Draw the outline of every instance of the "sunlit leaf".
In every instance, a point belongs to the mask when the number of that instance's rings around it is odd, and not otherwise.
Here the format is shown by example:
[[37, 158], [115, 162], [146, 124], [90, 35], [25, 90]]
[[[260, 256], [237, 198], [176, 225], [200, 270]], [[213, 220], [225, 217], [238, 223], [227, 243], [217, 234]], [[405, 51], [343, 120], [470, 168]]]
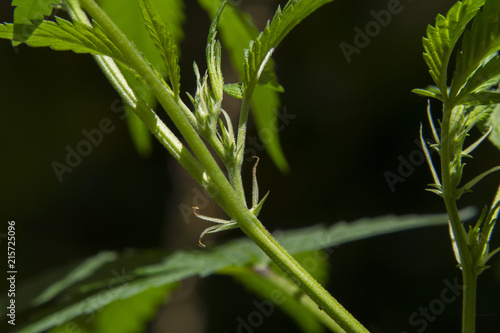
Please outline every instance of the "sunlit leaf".
[[13, 29], [14, 33], [14, 38], [12, 42], [14, 46], [26, 41], [30, 37], [37, 26], [41, 23], [45, 16], [49, 16], [52, 11], [52, 3], [57, 2], [54, 0], [12, 0], [12, 6], [16, 6], [14, 13], [14, 25]]
[[430, 74], [435, 83], [441, 91], [442, 95], [447, 96], [448, 66], [452, 52], [457, 42], [469, 23], [480, 8], [484, 4], [485, 0], [466, 0], [464, 1], [457, 1], [448, 12], [446, 16], [438, 15], [434, 26], [429, 25], [427, 28], [426, 38], [423, 39], [424, 53], [424, 59], [428, 66]]
[[[49, 47], [55, 50], [61, 51], [65, 51], [69, 50], [78, 53], [90, 53], [100, 55], [106, 55], [126, 64], [125, 58], [115, 45], [107, 37], [97, 23], [93, 22], [93, 28], [78, 22], [70, 22], [61, 18], [56, 18], [56, 22], [48, 21], [43, 21], [32, 34], [26, 44], [32, 47]], [[13, 36], [13, 24], [0, 24], [0, 38], [11, 39], [17, 37]]]
[[[485, 58], [494, 52], [500, 49], [500, 23], [498, 19], [500, 15], [500, 0], [490, 0], [485, 2], [483, 9], [477, 13], [474, 19], [470, 30], [466, 31], [463, 39], [461, 52], [458, 53], [457, 58], [456, 68], [451, 86], [451, 93], [458, 92], [468, 79], [481, 64]], [[489, 81], [487, 76], [483, 82]], [[491, 71], [495, 68], [489, 68]]]

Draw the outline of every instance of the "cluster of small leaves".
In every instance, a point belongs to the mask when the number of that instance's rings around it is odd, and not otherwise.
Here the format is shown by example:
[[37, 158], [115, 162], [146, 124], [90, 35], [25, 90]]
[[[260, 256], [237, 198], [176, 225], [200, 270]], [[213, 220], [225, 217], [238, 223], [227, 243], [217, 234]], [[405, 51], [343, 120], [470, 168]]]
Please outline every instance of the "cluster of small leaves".
[[[152, 294], [147, 299], [139, 298], [141, 308], [150, 308], [158, 305], [158, 294], [163, 295], [175, 286], [176, 282], [195, 276], [205, 277], [214, 274], [228, 274], [235, 277], [251, 290], [261, 295], [265, 292], [266, 286], [273, 282], [260, 272], [269, 268], [270, 260], [251, 240], [246, 238], [237, 240], [202, 251], [178, 252], [170, 255], [156, 251], [139, 252], [130, 250], [120, 254], [113, 252], [103, 252], [82, 262], [60, 268], [27, 281], [26, 286], [20, 287], [17, 296], [17, 307], [19, 318], [30, 318], [29, 322], [19, 323], [16, 327], [20, 332], [27, 333], [43, 332], [54, 327], [74, 320], [73, 326], [84, 323], [89, 317], [93, 319], [90, 324], [95, 324], [93, 317], [105, 315], [110, 307], [116, 307], [118, 303], [131, 302], [128, 307], [136, 307], [137, 301], [134, 297], [141, 295], [156, 288], [156, 297]], [[389, 216], [359, 220], [348, 223], [342, 222], [329, 226], [318, 225], [311, 227], [277, 233], [276, 238], [294, 255], [327, 248], [353, 241], [390, 233], [431, 226], [444, 226], [447, 222], [446, 214], [421, 216]], [[287, 301], [280, 305], [283, 310], [299, 321], [302, 327], [318, 327], [317, 318], [311, 317], [298, 300], [296, 293], [290, 293], [284, 289]], [[4, 296], [0, 300], [0, 313], [5, 322], [8, 299]], [[325, 278], [327, 265], [317, 265], [323, 269], [312, 273], [316, 276]], [[462, 217], [467, 220], [476, 214], [473, 208], [462, 212]], [[144, 314], [136, 319], [144, 325]], [[94, 328], [94, 332], [110, 332]], [[274, 284], [275, 290], [283, 287]], [[303, 330], [308, 333], [315, 330]], [[112, 315], [108, 320], [114, 320]], [[78, 317], [84, 320], [74, 319]]]
[[[414, 92], [424, 96], [439, 99], [452, 111], [447, 116], [450, 120], [450, 132], [445, 134], [452, 138], [450, 149], [453, 153], [450, 169], [454, 188], [456, 188], [455, 198], [457, 199], [480, 180], [476, 178], [459, 189], [465, 163], [461, 162], [463, 157], [470, 157], [470, 153], [493, 131], [498, 131], [498, 126], [488, 126], [490, 117], [496, 119], [499, 110], [492, 105], [500, 101], [500, 93], [496, 91], [500, 81], [500, 67], [499, 58], [496, 54], [500, 47], [500, 26], [497, 19], [500, 14], [500, 0], [471, 0], [469, 1], [458, 1], [448, 12], [446, 16], [438, 15], [435, 26], [428, 26], [427, 31], [427, 37], [423, 39], [424, 51], [424, 58], [429, 67], [429, 71], [436, 85], [425, 90], [416, 88]], [[463, 35], [462, 46], [457, 55], [456, 67], [449, 87], [448, 69], [451, 55]], [[477, 125], [485, 135], [467, 148], [463, 147], [471, 129]], [[439, 151], [440, 142], [431, 118], [429, 117], [435, 140], [432, 147]], [[442, 190], [439, 180], [435, 178], [432, 191], [440, 195]], [[490, 140], [500, 149], [500, 143], [495, 136], [489, 136]], [[480, 179], [497, 169], [493, 168], [483, 175]], [[436, 173], [431, 162], [430, 164], [434, 176]], [[467, 26], [472, 21], [470, 30], [466, 30]]]
[[[216, 39], [218, 23], [226, 3], [224, 1], [211, 24], [209, 31], [206, 49], [206, 57], [208, 72], [201, 76], [196, 62], [193, 67], [197, 78], [197, 90], [194, 98], [188, 94], [194, 107], [194, 113], [197, 121], [192, 124], [202, 136], [210, 143], [224, 163], [227, 165], [234, 159], [236, 146], [234, 134], [230, 120], [227, 114], [222, 108], [224, 85], [224, 81], [221, 68], [221, 43]], [[224, 113], [226, 127], [220, 117]], [[221, 135], [218, 129], [219, 124], [221, 127]]]
[[[424, 51], [424, 58], [429, 68], [430, 74], [436, 85], [425, 90], [416, 88], [414, 92], [423, 96], [435, 98], [444, 103], [442, 123], [448, 124], [446, 133], [442, 130], [439, 137], [433, 122], [429, 107], [429, 120], [435, 142], [430, 146], [441, 154], [443, 138], [446, 138], [449, 164], [442, 166], [448, 169], [450, 184], [449, 198], [456, 201], [465, 193], [471, 191], [472, 187], [485, 177], [500, 170], [500, 166], [493, 167], [477, 176], [465, 184], [461, 185], [464, 167], [463, 158], [471, 157], [470, 153], [487, 137], [500, 149], [500, 141], [497, 134], [500, 129], [498, 121], [500, 109], [495, 104], [500, 103], [500, 93], [498, 89], [500, 82], [500, 59], [497, 53], [500, 49], [500, 0], [464, 0], [456, 3], [448, 12], [446, 16], [439, 15], [436, 20], [436, 25], [427, 27], [427, 37], [423, 39]], [[496, 251], [488, 254], [488, 245], [492, 230], [498, 215], [498, 202], [494, 201], [489, 214], [484, 213], [475, 226], [467, 233], [463, 227], [452, 232], [463, 232], [478, 274], [486, 267], [485, 263]], [[429, 190], [445, 198], [444, 189], [434, 167], [429, 153], [421, 136], [424, 149], [434, 180]], [[477, 127], [484, 133], [478, 140], [465, 148], [465, 142], [473, 127]], [[456, 48], [462, 36], [461, 48], [457, 52], [456, 64], [451, 81], [448, 75], [451, 55]], [[460, 255], [455, 248], [458, 262], [461, 263]]]
[[[423, 39], [424, 51], [424, 58], [429, 68], [429, 72], [436, 85], [425, 89], [414, 89], [415, 93], [440, 100], [451, 108], [462, 105], [469, 105], [474, 106], [455, 111], [458, 117], [467, 117], [470, 112], [475, 112], [474, 117], [469, 117], [466, 125], [471, 128], [475, 125], [481, 125], [488, 121], [489, 117], [493, 111], [489, 105], [500, 102], [500, 94], [496, 90], [500, 80], [500, 60], [496, 54], [500, 47], [500, 26], [497, 21], [500, 11], [500, 2], [496, 0], [472, 0], [468, 1], [458, 1], [448, 12], [446, 16], [438, 15], [435, 26], [429, 25], [427, 29], [427, 37]], [[448, 72], [452, 53], [457, 47], [459, 40], [463, 36], [462, 46], [457, 55], [457, 60], [452, 79], [449, 78]], [[467, 26], [472, 21], [471, 30], [466, 30]], [[497, 146], [500, 150], [500, 142], [492, 141]]]

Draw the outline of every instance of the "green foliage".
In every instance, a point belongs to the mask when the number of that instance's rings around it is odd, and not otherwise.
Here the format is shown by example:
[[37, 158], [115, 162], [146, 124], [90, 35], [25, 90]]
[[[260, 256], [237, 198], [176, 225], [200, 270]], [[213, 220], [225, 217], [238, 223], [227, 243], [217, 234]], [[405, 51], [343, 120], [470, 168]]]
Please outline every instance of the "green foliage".
[[279, 6], [272, 20], [268, 22], [264, 30], [255, 41], [253, 41], [250, 47], [246, 52], [245, 56], [244, 83], [247, 87], [252, 87], [256, 84], [264, 71], [273, 52], [279, 44], [292, 29], [313, 12], [325, 4], [334, 0], [299, 0], [295, 1], [289, 1], [282, 11]]
[[[267, 133], [263, 142], [267, 150], [274, 162], [280, 170], [285, 172], [289, 170], [289, 166], [281, 147], [278, 134], [277, 117], [277, 111], [280, 106], [278, 92], [283, 91], [277, 83], [273, 85], [257, 86], [252, 98], [252, 112], [255, 119], [258, 132], [261, 139], [263, 138], [261, 133]], [[236, 8], [229, 5], [225, 7], [218, 25], [222, 42], [229, 55], [232, 65], [243, 78], [245, 54], [244, 50], [249, 46], [250, 42], [258, 36], [258, 31], [249, 15], [240, 11]], [[214, 18], [221, 4], [222, 0], [197, 0], [200, 4], [209, 14], [211, 18]], [[243, 82], [223, 86], [224, 91], [230, 95], [237, 98], [243, 98], [244, 89]], [[271, 59], [269, 63], [268, 69], [274, 72]]]
[[13, 29], [14, 33], [14, 38], [11, 40], [14, 47], [25, 41], [28, 40], [31, 35], [44, 18], [44, 16], [49, 16], [52, 11], [52, 4], [53, 0], [12, 0], [12, 6], [16, 6], [14, 13], [14, 25]]
[[[137, 149], [145, 155], [152, 150], [148, 131], [154, 132], [174, 156], [206, 190], [215, 184], [220, 196], [216, 199], [231, 217], [229, 221], [207, 217], [194, 213], [199, 217], [219, 224], [208, 228], [200, 235], [239, 227], [254, 240], [239, 240], [204, 251], [177, 252], [171, 255], [158, 252], [103, 252], [95, 257], [32, 282], [40, 292], [34, 294], [20, 288], [18, 310], [31, 321], [21, 328], [21, 332], [41, 332], [53, 328], [53, 332], [67, 329], [62, 324], [74, 319], [82, 332], [131, 332], [140, 330], [175, 283], [189, 277], [216, 274], [230, 274], [262, 297], [269, 298], [273, 290], [281, 290], [286, 300], [280, 307], [296, 320], [305, 332], [322, 332], [324, 324], [333, 331], [342, 330], [338, 325], [360, 333], [367, 331], [312, 278], [324, 283], [327, 278], [327, 260], [316, 262], [315, 269], [308, 273], [299, 263], [324, 249], [347, 242], [413, 228], [450, 223], [453, 243], [462, 272], [478, 274], [485, 270], [487, 260], [500, 250], [489, 251], [489, 240], [498, 216], [498, 199], [489, 211], [485, 209], [477, 224], [466, 233], [462, 223], [471, 212], [459, 217], [455, 202], [484, 177], [500, 169], [494, 166], [460, 187], [466, 157], [491, 133], [492, 141], [498, 146], [499, 112], [491, 106], [500, 102], [500, 60], [496, 53], [500, 48], [500, 0], [470, 0], [456, 3], [446, 15], [437, 17], [435, 27], [429, 26], [424, 41], [424, 57], [436, 87], [414, 90], [419, 94], [437, 99], [445, 103], [439, 138], [429, 112], [435, 143], [433, 147], [441, 154], [442, 173], [440, 182], [426, 146], [424, 150], [435, 179], [433, 191], [444, 198], [450, 216], [429, 216], [385, 217], [284, 232], [276, 237], [296, 257], [295, 261], [268, 233], [256, 218], [267, 196], [260, 200], [255, 166], [253, 170], [252, 205], [247, 205], [241, 177], [248, 113], [252, 104], [258, 131], [272, 134], [264, 143], [280, 170], [287, 170], [288, 166], [279, 143], [277, 125], [278, 93], [283, 91], [275, 72], [272, 56], [279, 44], [302, 20], [331, 0], [290, 0], [283, 9], [279, 8], [259, 36], [248, 16], [218, 0], [198, 0], [213, 18], [206, 46], [207, 71], [202, 76], [196, 64], [197, 92], [191, 99], [195, 110], [191, 112], [180, 98], [180, 73], [177, 43], [182, 39], [183, 5], [182, 0], [100, 0], [107, 15], [91, 0], [79, 1], [104, 29], [94, 22], [87, 25], [86, 18], [70, 12], [73, 22], [56, 17], [55, 22], [41, 20], [52, 11], [48, 1], [15, 0], [14, 24], [0, 24], [0, 38], [12, 39], [14, 45], [22, 42], [35, 47], [47, 46], [54, 49], [93, 54], [117, 90], [139, 117], [132, 116], [127, 119]], [[157, 107], [157, 97], [197, 156], [192, 155], [151, 110]], [[217, 38], [218, 30], [241, 79], [239, 83], [225, 84], [221, 68], [222, 45]], [[222, 108], [223, 92], [242, 100], [236, 139], [228, 114]], [[464, 145], [469, 132], [476, 124], [486, 133], [466, 149]], [[227, 168], [227, 178], [201, 140], [200, 135], [210, 144]], [[448, 77], [449, 59], [464, 35], [452, 79]], [[270, 258], [276, 261], [293, 279], [278, 271]], [[79, 10], [76, 0], [65, 4], [75, 12]], [[90, 323], [85, 322], [85, 316], [98, 312]], [[308, 294], [310, 298], [291, 280], [296, 281]], [[1, 307], [5, 319], [5, 298]], [[117, 320], [119, 314], [127, 320]], [[266, 251], [266, 255], [254, 242]]]
[[[250, 47], [245, 52], [245, 61], [243, 71], [243, 78], [244, 92], [254, 94], [253, 105], [257, 110], [265, 110], [265, 112], [257, 112], [254, 114], [257, 126], [261, 132], [271, 133], [273, 138], [266, 143], [269, 153], [282, 171], [287, 171], [288, 167], [277, 138], [278, 134], [276, 122], [279, 105], [279, 101], [276, 91], [281, 89], [277, 82], [265, 88], [259, 87], [255, 87], [264, 74], [273, 68], [271, 57], [274, 51], [289, 32], [309, 15], [320, 7], [333, 0], [300, 0], [296, 1], [289, 1], [282, 11], [279, 6], [273, 19], [267, 23], [266, 27], [254, 41], [252, 41]], [[267, 77], [263, 83], [270, 83]]]
[[[93, 22], [92, 28], [84, 24], [77, 22], [70, 22], [61, 18], [56, 18], [56, 22], [44, 21], [39, 24], [37, 28], [26, 42], [26, 44], [32, 47], [49, 47], [55, 50], [62, 51], [69, 50], [78, 53], [88, 53], [108, 56], [116, 60], [126, 64], [126, 60], [122, 54], [104, 33], [97, 23]], [[16, 40], [17, 36], [13, 24], [4, 23], [0, 25], [0, 38]]]
[[[464, 193], [471, 192], [471, 188], [487, 176], [500, 170], [500, 166], [492, 167], [461, 186], [462, 178], [465, 165], [462, 158], [471, 157], [471, 152], [489, 135], [498, 133], [499, 127], [493, 105], [500, 103], [500, 95], [498, 88], [500, 81], [500, 63], [497, 53], [500, 49], [500, 0], [475, 1], [471, 0], [456, 3], [448, 12], [446, 17], [438, 15], [435, 27], [429, 26], [427, 30], [427, 38], [423, 39], [424, 49], [424, 59], [429, 67], [431, 76], [437, 87], [429, 90], [414, 90], [414, 92], [427, 97], [435, 97], [443, 103], [443, 114], [440, 122], [441, 130], [438, 136], [429, 111], [429, 119], [435, 141], [432, 147], [439, 152], [441, 160], [441, 181], [440, 181], [427, 149], [424, 149], [435, 183], [431, 185], [431, 191], [443, 198], [450, 218], [450, 235], [455, 256], [463, 275], [464, 285], [462, 324], [462, 332], [471, 332], [475, 330], [476, 304], [476, 285], [479, 274], [487, 268], [486, 263], [497, 251], [489, 252], [489, 242], [498, 214], [498, 205], [495, 200], [487, 217], [485, 210], [474, 228], [466, 229], [457, 213], [457, 201]], [[462, 35], [461, 50], [457, 52], [456, 66], [449, 88], [447, 71], [452, 53]], [[477, 125], [484, 132], [482, 137], [466, 148], [465, 143], [471, 129]], [[491, 136], [493, 143], [498, 146], [498, 136]], [[467, 25], [473, 19], [470, 29], [466, 30]]]
[[463, 1], [458, 1], [448, 12], [446, 16], [438, 15], [434, 26], [429, 25], [427, 29], [427, 36], [423, 39], [424, 51], [424, 58], [429, 68], [430, 75], [441, 92], [443, 96], [447, 96], [447, 82], [448, 78], [447, 74], [450, 57], [457, 42], [464, 31], [467, 25], [473, 18], [479, 9], [484, 4], [484, 0], [467, 0]]
[[149, 289], [127, 299], [119, 299], [114, 301], [100, 309], [96, 313], [92, 313], [80, 316], [71, 321], [54, 328], [49, 331], [51, 333], [65, 333], [69, 331], [77, 331], [83, 333], [137, 333], [146, 331], [148, 322], [153, 319], [158, 310], [158, 306], [165, 301], [166, 296], [177, 284], [171, 284]]
[[167, 74], [170, 80], [172, 89], [176, 97], [178, 97], [180, 92], [180, 69], [178, 63], [177, 46], [173, 34], [166, 24], [162, 21], [161, 17], [153, 5], [150, 0], [141, 0], [139, 2], [145, 23], [146, 23], [146, 27], [152, 39], [162, 58], [167, 69]]
[[[177, 56], [172, 53], [177, 52], [176, 45], [184, 38], [182, 26], [185, 19], [183, 10], [184, 4], [182, 0], [149, 0], [149, 12], [155, 16], [154, 24], [159, 30], [159, 42], [163, 45], [164, 51], [158, 50], [156, 42], [150, 36], [151, 25], [153, 21], [145, 19], [138, 0], [99, 0], [100, 5], [113, 20], [124, 34], [136, 45], [154, 68], [163, 75], [168, 75], [174, 92], [180, 88], [179, 77], [179, 70], [177, 66]], [[141, 155], [146, 156], [152, 149], [150, 135], [141, 121], [136, 117], [128, 117], [127, 121], [135, 146]], [[141, 98], [151, 109], [156, 109], [157, 105], [156, 98], [146, 84], [129, 73], [123, 72], [135, 95]]]
[[[242, 267], [255, 265], [265, 267], [270, 264], [270, 259], [250, 240], [245, 238], [214, 247], [204, 251], [178, 252], [168, 255], [158, 252], [140, 252], [128, 251], [120, 255], [113, 252], [104, 252], [75, 266], [50, 274], [50, 277], [40, 277], [40, 281], [29, 281], [29, 285], [37, 285], [36, 289], [27, 293], [25, 288], [19, 288], [20, 292], [18, 299], [19, 303], [32, 308], [28, 313], [24, 312], [23, 316], [32, 318], [31, 323], [20, 331], [27, 333], [40, 332], [65, 323], [79, 316], [93, 313], [117, 300], [124, 300], [157, 287], [168, 285], [196, 275], [203, 277], [219, 272], [227, 274], [224, 270], [233, 267]], [[328, 227], [319, 225], [312, 227], [287, 231], [276, 235], [277, 239], [293, 254], [297, 254], [326, 248], [378, 235], [431, 226], [446, 225], [448, 218], [444, 215], [431, 215], [425, 216], [411, 215], [409, 216], [388, 216], [361, 220], [348, 223], [342, 222]], [[5, 297], [0, 301], [2, 318], [5, 318]], [[463, 218], [468, 219], [475, 213], [471, 210], [463, 211]], [[324, 274], [324, 266], [319, 266], [318, 274]]]
[[[461, 52], [458, 53], [456, 67], [451, 86], [452, 97], [455, 97], [454, 93], [456, 93], [461, 89], [463, 85], [473, 73], [490, 54], [500, 49], [500, 25], [498, 21], [500, 14], [500, 1], [496, 0], [489, 0], [485, 2], [484, 9], [478, 12], [473, 21], [471, 29], [464, 34]], [[482, 82], [489, 82], [487, 78]], [[472, 87], [471, 90], [475, 90], [476, 87]]]
[[496, 55], [490, 59], [491, 60], [486, 61], [478, 68], [474, 72], [470, 77], [468, 81], [465, 85], [460, 92], [460, 96], [468, 96], [474, 92], [483, 91], [487, 90], [495, 86], [498, 82], [500, 74], [500, 58]]
[[494, 109], [489, 117], [484, 121], [479, 124], [479, 126], [483, 132], [487, 132], [489, 128], [493, 129], [488, 137], [491, 142], [500, 150], [500, 106], [497, 105]]

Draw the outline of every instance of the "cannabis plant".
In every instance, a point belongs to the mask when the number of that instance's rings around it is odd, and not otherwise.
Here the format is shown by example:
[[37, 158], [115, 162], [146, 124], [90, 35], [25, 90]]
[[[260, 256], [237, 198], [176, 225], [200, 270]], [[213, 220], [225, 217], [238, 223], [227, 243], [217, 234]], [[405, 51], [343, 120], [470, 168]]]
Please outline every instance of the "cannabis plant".
[[[423, 126], [420, 132], [420, 147], [431, 172], [433, 182], [427, 189], [442, 198], [447, 214], [429, 215], [386, 216], [330, 225], [321, 225], [271, 234], [259, 218], [274, 195], [287, 196], [279, 188], [263, 193], [258, 166], [265, 152], [248, 145], [252, 117], [261, 140], [276, 167], [285, 174], [291, 170], [280, 144], [279, 99], [286, 89], [279, 82], [274, 57], [284, 39], [302, 22], [329, 4], [332, 0], [291, 0], [277, 9], [260, 33], [248, 15], [235, 3], [216, 0], [198, 0], [212, 20], [207, 27], [203, 58], [181, 68], [184, 12], [182, 0], [134, 0], [129, 8], [114, 1], [74, 0], [13, 0], [13, 23], [0, 24], [0, 38], [9, 40], [16, 49], [23, 45], [91, 55], [120, 98], [133, 142], [139, 153], [146, 156], [152, 149], [151, 134], [204, 192], [196, 195], [222, 208], [225, 216], [212, 216], [197, 200], [186, 210], [201, 223], [211, 223], [198, 236], [199, 250], [166, 252], [157, 249], [143, 250], [103, 251], [92, 257], [31, 279], [22, 286], [16, 282], [18, 271], [15, 260], [17, 220], [8, 220], [8, 292], [1, 301], [6, 330], [18, 332], [144, 332], [160, 306], [172, 294], [181, 281], [197, 276], [228, 275], [259, 296], [252, 304], [257, 308], [246, 317], [237, 319], [237, 332], [253, 332], [278, 308], [292, 319], [303, 332], [376, 332], [385, 330], [352, 314], [334, 297], [336, 285], [326, 291], [327, 260], [334, 246], [383, 234], [435, 225], [448, 225], [451, 243], [462, 278], [459, 287], [446, 284], [450, 290], [464, 290], [454, 295], [462, 297], [462, 332], [475, 332], [477, 280], [499, 250], [489, 247], [500, 208], [499, 166], [493, 165], [474, 177], [466, 177], [465, 161], [481, 143], [489, 141], [500, 149], [500, 93], [498, 89], [500, 82], [500, 0], [459, 1], [444, 15], [438, 15], [434, 25], [429, 25], [423, 40], [424, 58], [434, 85], [412, 92], [441, 104], [429, 103], [427, 108], [428, 128], [432, 140], [425, 140]], [[63, 182], [116, 126], [104, 117], [96, 128], [82, 131], [84, 139], [74, 146], [66, 146], [66, 158], [52, 161], [50, 167], [59, 183]], [[340, 43], [341, 51], [349, 64], [403, 8], [399, 2], [390, 0], [386, 9], [371, 12], [373, 19], [362, 29], [355, 27], [354, 44]], [[486, 177], [499, 189], [472, 224], [466, 224], [474, 215], [474, 209], [459, 210], [458, 200]], [[247, 237], [215, 246], [211, 236], [232, 229], [240, 229]], [[408, 322], [419, 332], [424, 331], [433, 320], [411, 314]], [[125, 18], [129, 11], [140, 17], [140, 23]], [[397, 176], [385, 174], [389, 186], [394, 186]], [[185, 90], [186, 78], [193, 78], [193, 90]], [[469, 142], [476, 128], [482, 133], [476, 140]], [[237, 105], [238, 112], [229, 112], [230, 105]], [[340, 143], [320, 143], [334, 148]], [[439, 118], [435, 119], [436, 107], [441, 108]], [[286, 221], [279, 221], [280, 228], [287, 228]], [[317, 165], [310, 168], [326, 168], [330, 165]]]

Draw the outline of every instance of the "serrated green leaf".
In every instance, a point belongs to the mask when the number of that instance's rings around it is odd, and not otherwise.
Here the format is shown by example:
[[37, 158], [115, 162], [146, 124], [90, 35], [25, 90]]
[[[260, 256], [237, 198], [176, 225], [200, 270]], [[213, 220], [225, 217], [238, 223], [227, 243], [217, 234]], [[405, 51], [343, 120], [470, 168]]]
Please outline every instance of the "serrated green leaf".
[[470, 77], [457, 98], [459, 104], [463, 97], [467, 96], [472, 93], [488, 89], [498, 84], [500, 79], [500, 57], [497, 55], [491, 59], [476, 70], [474, 72]]
[[456, 70], [451, 85], [451, 94], [455, 95], [459, 91], [476, 69], [480, 66], [484, 59], [494, 52], [500, 49], [500, 22], [497, 20], [500, 15], [500, 0], [489, 0], [485, 2], [484, 7], [475, 17], [470, 30], [466, 31], [463, 39], [461, 52], [457, 56]]
[[56, 2], [53, 0], [13, 0], [11, 5], [15, 6], [13, 24], [14, 38], [12, 41], [13, 46], [16, 46], [29, 39], [36, 27], [41, 23], [45, 16], [49, 16], [52, 11], [52, 2]]
[[210, 77], [211, 87], [214, 94], [215, 100], [218, 102], [222, 101], [223, 95], [223, 90], [224, 82], [221, 67], [221, 46], [220, 41], [216, 40], [217, 30], [218, 24], [222, 13], [226, 5], [226, 1], [224, 0], [221, 5], [216, 15], [212, 21], [209, 31], [209, 34], [207, 39], [206, 54], [206, 58], [209, 76]]
[[[126, 64], [126, 60], [122, 54], [110, 39], [109, 40], [96, 22], [93, 22], [93, 28], [78, 22], [73, 23], [64, 19], [56, 17], [56, 22], [48, 21], [43, 21], [32, 34], [26, 42], [26, 44], [32, 47], [49, 47], [55, 50], [62, 51], [72, 51], [76, 53], [88, 53], [112, 57], [116, 60]], [[0, 24], [0, 38], [4, 38], [9, 39], [16, 38], [13, 33], [13, 24]]]
[[447, 78], [448, 66], [452, 52], [457, 42], [467, 25], [484, 3], [484, 0], [467, 0], [456, 2], [450, 9], [446, 16], [440, 15], [437, 16], [435, 26], [428, 25], [425, 39], [423, 39], [424, 53], [424, 59], [428, 66], [430, 74], [436, 84], [439, 88], [443, 96], [447, 96]]
[[442, 95], [441, 97], [440, 93], [431, 91], [424, 89], [417, 88], [412, 90], [412, 93], [425, 97], [435, 98], [442, 101]]
[[499, 92], [489, 91], [479, 91], [481, 92], [473, 93], [469, 95], [461, 101], [461, 104], [470, 105], [484, 105], [495, 104], [500, 103], [500, 94]]
[[178, 97], [180, 92], [180, 69], [178, 62], [177, 46], [173, 35], [168, 25], [164, 23], [156, 9], [151, 2], [151, 0], [139, 0], [141, 11], [149, 34], [160, 54], [166, 67], [172, 89], [176, 97]]
[[232, 84], [224, 84], [223, 89], [225, 93], [236, 98], [241, 99], [243, 98], [243, 90], [242, 83], [234, 83]]
[[246, 54], [245, 60], [244, 81], [245, 85], [255, 85], [266, 66], [270, 56], [274, 50], [290, 31], [308, 16], [319, 8], [332, 0], [295, 0], [287, 3], [282, 11], [279, 6], [272, 20], [268, 22], [265, 29], [251, 45]]
[[[65, 270], [60, 272], [59, 276], [53, 275], [51, 280], [43, 279], [44, 285], [39, 284], [35, 294], [26, 295], [25, 289], [20, 285], [18, 299], [34, 299], [50, 288], [58, 290], [50, 301], [47, 297], [43, 306], [34, 309], [29, 313], [21, 312], [18, 317], [30, 320], [15, 326], [23, 333], [38, 333], [67, 322], [81, 315], [92, 313], [118, 299], [126, 299], [150, 289], [182, 280], [197, 275], [204, 277], [231, 266], [241, 266], [268, 263], [270, 259], [250, 240], [245, 238], [212, 248], [206, 251], [177, 252], [170, 256], [157, 252], [138, 253], [128, 251], [111, 262], [103, 262], [92, 275], [82, 280], [74, 280], [72, 285], [65, 283], [63, 288], [54, 287], [69, 273]], [[275, 235], [279, 242], [292, 254], [312, 251], [374, 236], [423, 227], [448, 224], [448, 215], [442, 214], [422, 216], [415, 215], [395, 217], [391, 216], [364, 219], [348, 223], [342, 222], [328, 227], [322, 225], [279, 233]], [[5, 312], [7, 299], [4, 295], [0, 300], [0, 317], [6, 320]], [[460, 212], [463, 221], [467, 220], [475, 213], [470, 210]], [[78, 277], [80, 270], [84, 269], [85, 265], [79, 265], [70, 273]], [[30, 281], [31, 285], [37, 281]]]
[[[271, 57], [274, 51], [279, 44], [292, 29], [313, 12], [325, 4], [334, 0], [298, 0], [296, 1], [289, 1], [282, 11], [279, 6], [272, 20], [267, 23], [266, 27], [255, 40], [251, 43], [250, 48], [246, 50], [245, 57], [243, 80], [245, 91], [252, 91], [262, 76], [266, 69], [273, 68]], [[261, 112], [255, 112], [254, 115], [261, 139], [266, 145], [270, 154], [275, 162], [282, 171], [288, 171], [289, 168], [280, 145], [276, 123], [279, 100], [275, 93], [273, 97], [265, 91], [261, 89], [256, 88], [254, 94], [255, 98], [251, 101], [253, 106], [258, 105], [257, 108]], [[262, 101], [263, 97], [267, 97], [267, 103]], [[262, 134], [266, 132], [267, 138]]]

